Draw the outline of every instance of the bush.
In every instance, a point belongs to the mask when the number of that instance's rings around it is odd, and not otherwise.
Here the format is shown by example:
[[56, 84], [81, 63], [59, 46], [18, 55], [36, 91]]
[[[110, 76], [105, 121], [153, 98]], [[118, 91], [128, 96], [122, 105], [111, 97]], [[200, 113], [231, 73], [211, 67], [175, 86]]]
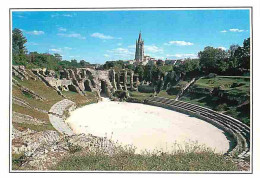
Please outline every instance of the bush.
[[214, 73], [209, 73], [211, 74], [208, 74], [207, 78], [214, 78], [218, 75]]
[[154, 87], [153, 86], [145, 85], [139, 85], [138, 87], [138, 91], [142, 93], [154, 93], [155, 91]]
[[167, 91], [166, 90], [167, 94], [172, 95], [176, 95], [180, 92], [181, 88], [180, 86], [174, 86], [170, 87]]
[[218, 111], [223, 111], [227, 110], [227, 104], [225, 103], [221, 104], [218, 105], [218, 107], [217, 105], [215, 109]]
[[125, 91], [117, 90], [116, 92], [115, 90], [114, 96], [120, 99], [124, 99], [128, 98], [129, 95], [127, 91]]

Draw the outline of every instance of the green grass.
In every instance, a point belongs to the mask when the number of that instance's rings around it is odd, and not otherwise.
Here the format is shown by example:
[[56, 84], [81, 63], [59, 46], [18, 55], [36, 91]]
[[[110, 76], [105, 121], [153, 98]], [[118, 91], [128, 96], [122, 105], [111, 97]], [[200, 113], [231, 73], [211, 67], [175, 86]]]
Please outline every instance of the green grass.
[[150, 93], [141, 93], [137, 91], [130, 91], [129, 93], [130, 97], [131, 97], [140, 101], [143, 101], [148, 98], [152, 95], [154, 94]]
[[[232, 76], [230, 77], [224, 76], [226, 77], [218, 76], [217, 77], [208, 79], [206, 78], [202, 78], [196, 81], [194, 85], [195, 87], [202, 88], [212, 89], [216, 87], [220, 87], [224, 90], [225, 90], [230, 94], [237, 95], [241, 95], [250, 94], [250, 80], [249, 80], [246, 78], [233, 78]], [[239, 85], [236, 87], [232, 87], [232, 85], [235, 83]]]
[[28, 128], [32, 130], [40, 132], [39, 131], [53, 130], [56, 130], [50, 123], [41, 125], [28, 124], [24, 123], [13, 123], [13, 126], [17, 129], [21, 131], [26, 130]]
[[163, 73], [167, 72], [171, 72], [173, 69], [173, 65], [163, 65], [165, 66], [160, 66], [158, 67], [160, 71], [164, 72]]
[[184, 101], [203, 106], [215, 110], [220, 111], [237, 119], [243, 122], [248, 125], [250, 124], [250, 107], [245, 107], [242, 109], [237, 107], [238, 105], [247, 101], [250, 100], [250, 78], [243, 76], [218, 76], [214, 78], [202, 78], [196, 81], [194, 85], [192, 86], [194, 90], [198, 89], [199, 90], [209, 89], [212, 90], [215, 88], [219, 88], [216, 92], [221, 92], [222, 96], [216, 95], [212, 96], [208, 94], [189, 93], [185, 93], [180, 99]]
[[157, 94], [157, 96], [162, 97], [170, 98], [171, 99], [175, 99], [176, 97], [176, 95], [172, 95], [166, 94], [168, 93], [164, 90], [161, 90], [163, 91], [159, 91], [161, 92]]
[[25, 160], [25, 156], [24, 153], [19, 153], [21, 154], [12, 154], [12, 170], [19, 170], [21, 165]]
[[[63, 99], [56, 91], [49, 87], [48, 87], [45, 85], [40, 81], [34, 81], [35, 83], [31, 82], [31, 87], [26, 87], [34, 91], [41, 96], [47, 99], [42, 101], [26, 96], [18, 87], [14, 86], [12, 88], [12, 96], [15, 96], [27, 102], [32, 106], [48, 111], [52, 106], [54, 104], [59, 101]], [[23, 82], [19, 81], [19, 82], [22, 86], [24, 81]], [[40, 88], [36, 87], [37, 85], [41, 86], [42, 87]], [[36, 91], [41, 90], [41, 94], [38, 92]], [[33, 90], [36, 88], [37, 88], [37, 90]], [[41, 82], [41, 85], [40, 84]]]
[[218, 109], [220, 105], [226, 104], [225, 101], [222, 100], [215, 96], [213, 96], [202, 94], [191, 93], [187, 93], [181, 97], [180, 100], [183, 101], [198, 105], [211, 109], [218, 111], [220, 111], [227, 115], [228, 115], [237, 119], [248, 125], [250, 125], [250, 115], [251, 114], [247, 113], [251, 111], [245, 111], [238, 108], [237, 107], [236, 105], [232, 104], [227, 104], [227, 108], [226, 106], [224, 110], [218, 110]]
[[98, 102], [97, 101], [97, 95], [96, 97], [95, 93], [89, 92], [85, 92], [87, 96], [82, 96], [79, 94], [75, 92], [69, 91], [64, 91], [62, 92], [64, 96], [65, 96], [69, 99], [76, 103], [77, 106], [79, 107], [89, 104]]
[[35, 118], [40, 119], [46, 121], [48, 121], [49, 118], [47, 113], [43, 113], [39, 111], [32, 109], [23, 107], [16, 104], [12, 104], [12, 111], [13, 111], [23, 114], [31, 116]]
[[56, 170], [88, 170], [95, 171], [93, 170], [106, 171], [238, 171], [237, 167], [232, 161], [225, 159], [223, 155], [213, 153], [212, 151], [194, 152], [180, 152], [176, 154], [170, 154], [166, 153], [158, 154], [134, 154], [130, 152], [124, 151], [110, 156], [106, 154], [102, 153], [97, 153], [89, 152], [84, 155], [71, 155], [65, 158], [56, 165], [57, 166], [51, 169]]

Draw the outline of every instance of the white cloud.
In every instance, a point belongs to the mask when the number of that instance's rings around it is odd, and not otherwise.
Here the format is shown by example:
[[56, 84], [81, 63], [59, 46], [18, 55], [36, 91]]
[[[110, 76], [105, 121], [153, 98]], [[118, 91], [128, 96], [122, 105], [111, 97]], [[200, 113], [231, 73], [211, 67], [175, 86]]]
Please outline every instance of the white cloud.
[[130, 48], [135, 49], [136, 47], [136, 45], [129, 45], [128, 48]]
[[68, 47], [65, 47], [61, 48], [55, 48], [49, 49], [50, 52], [59, 53], [63, 52], [65, 50], [70, 50], [73, 48]]
[[169, 41], [168, 43], [164, 43], [164, 45], [171, 45], [184, 46], [189, 46], [193, 45], [193, 43], [184, 41]]
[[96, 32], [96, 33], [91, 34], [91, 37], [97, 38], [105, 40], [116, 39], [123, 39], [119, 37], [120, 38], [118, 38], [111, 36]]
[[227, 31], [227, 30], [223, 30], [219, 32], [226, 33]]
[[144, 49], [146, 53], [147, 52], [150, 53], [148, 52], [153, 53], [162, 53], [163, 51], [163, 49], [158, 47], [154, 45], [144, 45]]
[[105, 40], [110, 39], [114, 39], [114, 37], [107, 35], [105, 35], [101, 33], [96, 32], [98, 33], [95, 33], [91, 34], [91, 37], [99, 38], [100, 39], [107, 39]]
[[45, 34], [44, 31], [39, 31], [35, 30], [31, 31], [26, 31], [24, 30], [25, 33], [33, 35], [41, 35]]
[[105, 57], [110, 57], [110, 55], [106, 54], [102, 55]]
[[81, 56], [79, 56], [69, 56], [69, 58], [77, 58]]
[[126, 48], [115, 48], [117, 49], [108, 50], [106, 51], [112, 55], [122, 57], [129, 57], [134, 55], [134, 52], [130, 51]]
[[165, 56], [169, 57], [182, 58], [198, 58], [197, 54], [189, 53], [185, 53], [187, 54], [173, 54], [175, 55], [168, 54]]
[[62, 52], [62, 49], [60, 48], [57, 49], [53, 48], [54, 49], [49, 49], [50, 52], [59, 53], [57, 52]]
[[234, 32], [243, 32], [245, 30], [239, 29], [229, 29], [229, 31]]
[[56, 35], [60, 36], [72, 38], [76, 38], [85, 40], [87, 38], [81, 35], [82, 34], [74, 33], [66, 34], [64, 33], [59, 33]]
[[65, 31], [63, 32], [67, 31], [67, 29], [62, 27], [59, 27], [58, 30], [61, 31]]
[[221, 46], [220, 47], [216, 47], [223, 50], [226, 50], [226, 48]]
[[68, 47], [64, 47], [65, 50], [71, 50], [73, 48]]

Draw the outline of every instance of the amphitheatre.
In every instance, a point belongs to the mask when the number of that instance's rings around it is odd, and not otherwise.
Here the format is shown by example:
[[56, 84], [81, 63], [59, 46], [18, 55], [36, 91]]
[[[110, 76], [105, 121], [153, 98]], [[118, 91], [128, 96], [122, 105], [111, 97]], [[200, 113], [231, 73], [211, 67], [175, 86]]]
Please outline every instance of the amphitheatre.
[[[124, 70], [116, 71], [112, 69], [108, 70], [97, 70], [90, 68], [64, 69], [59, 71], [59, 78], [53, 70], [39, 69], [27, 69], [23, 66], [12, 66], [13, 80], [13, 104], [40, 113], [48, 114], [50, 125], [58, 132], [41, 129], [39, 133], [30, 129], [23, 131], [19, 130], [19, 126], [13, 128], [13, 143], [12, 150], [17, 154], [24, 152], [32, 159], [28, 163], [29, 166], [38, 167], [35, 169], [46, 169], [50, 162], [58, 155], [66, 155], [66, 146], [70, 150], [66, 142], [76, 147], [92, 149], [101, 148], [110, 153], [115, 141], [121, 145], [129, 145], [135, 147], [137, 155], [145, 151], [151, 152], [158, 150], [165, 153], [177, 151], [185, 148], [186, 144], [196, 143], [211, 148], [214, 152], [237, 158], [240, 160], [248, 159], [250, 155], [250, 127], [240, 121], [229, 116], [204, 107], [175, 99], [150, 94], [143, 100], [139, 100], [129, 95], [128, 91], [136, 91], [140, 83], [137, 75], [132, 70]], [[24, 113], [17, 113], [18, 110], [13, 113], [13, 120], [14, 126], [18, 123], [24, 124], [45, 125], [49, 122], [45, 119], [38, 119], [29, 116]], [[82, 98], [91, 96], [91, 104], [83, 106], [74, 96], [76, 93], [78, 97]], [[42, 101], [50, 104], [49, 108], [40, 106], [37, 102], [33, 103], [20, 94], [22, 93], [36, 101]], [[193, 80], [184, 87], [186, 90], [195, 81]], [[36, 82], [34, 90], [30, 89], [32, 84]], [[45, 92], [56, 94], [47, 96]], [[41, 142], [37, 144], [33, 142], [37, 139]], [[73, 95], [67, 95], [66, 92], [73, 92]], [[184, 88], [180, 93], [184, 94]]]

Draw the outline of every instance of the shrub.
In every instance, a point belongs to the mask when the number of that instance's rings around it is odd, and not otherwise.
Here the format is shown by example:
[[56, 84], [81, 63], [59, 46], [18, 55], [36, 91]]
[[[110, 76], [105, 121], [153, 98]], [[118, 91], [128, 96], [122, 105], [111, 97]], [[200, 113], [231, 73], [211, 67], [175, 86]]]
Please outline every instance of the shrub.
[[208, 74], [207, 78], [214, 78], [218, 75], [214, 73], [209, 73], [211, 74]]
[[153, 86], [145, 85], [139, 85], [138, 87], [138, 91], [142, 93], [154, 93], [155, 91], [154, 87]]
[[217, 105], [215, 109], [218, 111], [223, 111], [227, 110], [227, 105], [228, 104], [225, 103]]
[[171, 86], [166, 92], [168, 93], [166, 94], [172, 95], [176, 95], [180, 92], [181, 88], [180, 86]]

